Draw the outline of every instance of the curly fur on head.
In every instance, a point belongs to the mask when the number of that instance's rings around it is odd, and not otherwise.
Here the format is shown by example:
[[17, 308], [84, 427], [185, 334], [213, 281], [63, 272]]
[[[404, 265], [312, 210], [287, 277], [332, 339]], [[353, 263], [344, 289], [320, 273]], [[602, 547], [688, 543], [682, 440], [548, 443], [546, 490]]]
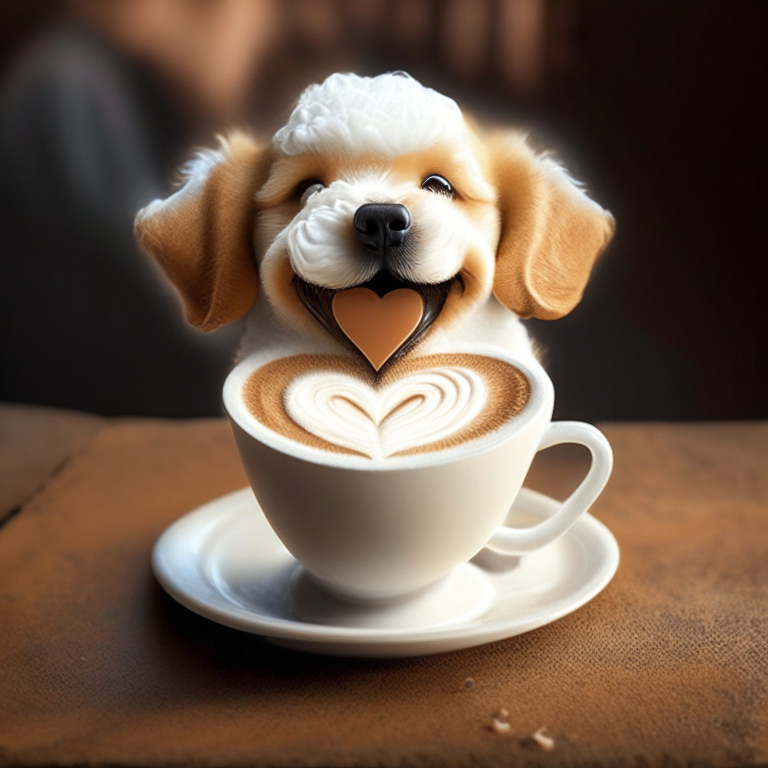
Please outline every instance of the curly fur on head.
[[274, 137], [275, 149], [287, 155], [297, 155], [306, 152], [335, 153], [341, 152], [374, 153], [383, 157], [393, 157], [423, 150], [442, 140], [461, 138], [467, 129], [462, 113], [455, 101], [419, 83], [405, 73], [390, 73], [374, 78], [359, 77], [353, 74], [333, 74], [320, 84], [311, 86], [305, 90], [286, 124]]

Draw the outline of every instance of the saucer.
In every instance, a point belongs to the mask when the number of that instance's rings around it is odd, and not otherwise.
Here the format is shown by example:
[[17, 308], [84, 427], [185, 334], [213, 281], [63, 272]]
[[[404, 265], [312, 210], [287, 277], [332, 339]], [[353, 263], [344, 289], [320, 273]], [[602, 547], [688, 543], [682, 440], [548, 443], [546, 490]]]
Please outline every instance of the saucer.
[[[557, 541], [521, 559], [484, 549], [470, 562], [455, 570], [433, 593], [415, 597], [416, 603], [392, 608], [389, 613], [353, 606], [338, 611], [339, 605], [323, 606], [297, 563], [272, 530], [249, 487], [208, 502], [172, 524], [156, 542], [152, 560], [154, 573], [165, 590], [178, 602], [202, 616], [227, 626], [260, 635], [276, 645], [319, 654], [364, 657], [409, 657], [451, 651], [492, 642], [538, 628], [578, 609], [602, 590], [613, 577], [619, 562], [619, 546], [608, 528], [586, 513]], [[516, 527], [530, 526], [556, 513], [560, 502], [523, 487], [505, 522]], [[291, 612], [292, 601], [300, 607], [304, 621]], [[443, 610], [448, 605], [458, 606], [455, 610]], [[430, 599], [437, 608], [430, 611]]]

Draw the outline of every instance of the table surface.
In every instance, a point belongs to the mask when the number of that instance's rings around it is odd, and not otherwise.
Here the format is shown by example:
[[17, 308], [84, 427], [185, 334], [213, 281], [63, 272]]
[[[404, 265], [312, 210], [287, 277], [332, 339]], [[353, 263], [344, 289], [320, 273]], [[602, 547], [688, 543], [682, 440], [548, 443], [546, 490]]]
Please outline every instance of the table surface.
[[[588, 605], [555, 623], [517, 637], [460, 652], [403, 660], [361, 660], [319, 657], [285, 650], [196, 616], [165, 595], [149, 571], [152, 544], [168, 524], [195, 506], [246, 484], [228, 425], [222, 420], [104, 419], [90, 415], [24, 406], [0, 405], [0, 765], [267, 766], [761, 765], [768, 762], [768, 423], [602, 424], [617, 454], [613, 479], [592, 512], [615, 533], [623, 556], [615, 579]], [[540, 454], [526, 484], [559, 498], [575, 487], [587, 464], [581, 449], [561, 447]], [[530, 736], [544, 726], [555, 747], [548, 752]], [[509, 732], [495, 732], [491, 719], [506, 708]]]

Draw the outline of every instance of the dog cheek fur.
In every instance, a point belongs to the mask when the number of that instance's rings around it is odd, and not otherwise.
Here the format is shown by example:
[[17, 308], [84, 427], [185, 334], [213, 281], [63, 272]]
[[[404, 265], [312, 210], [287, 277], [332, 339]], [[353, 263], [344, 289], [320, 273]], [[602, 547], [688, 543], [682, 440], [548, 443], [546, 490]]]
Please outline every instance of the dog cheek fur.
[[354, 234], [353, 220], [355, 212], [365, 201], [365, 196], [352, 185], [337, 180], [328, 188], [312, 196], [287, 229], [287, 248], [291, 264], [297, 275], [314, 284], [335, 289], [350, 287], [370, 279], [382, 266], [373, 258], [360, 259], [357, 253], [359, 247]]
[[451, 219], [459, 230], [458, 237], [462, 239], [463, 247], [459, 272], [464, 287], [457, 283], [452, 289], [440, 314], [432, 326], [431, 332], [439, 332], [470, 320], [473, 314], [492, 297], [496, 252], [499, 238], [500, 224], [498, 212], [495, 206], [484, 203], [457, 203], [462, 209], [453, 213]]
[[407, 277], [415, 282], [428, 283], [439, 283], [451, 278], [461, 270], [467, 253], [479, 246], [475, 220], [470, 217], [445, 195], [422, 192], [417, 200], [409, 200], [407, 204], [411, 212], [414, 223], [414, 234], [415, 240]]
[[257, 216], [254, 234], [260, 281], [263, 289], [263, 295], [273, 307], [276, 313], [289, 323], [303, 325], [311, 319], [296, 293], [294, 281], [295, 274], [290, 264], [287, 249], [287, 229], [292, 221], [296, 206], [286, 203], [276, 208], [263, 210]]

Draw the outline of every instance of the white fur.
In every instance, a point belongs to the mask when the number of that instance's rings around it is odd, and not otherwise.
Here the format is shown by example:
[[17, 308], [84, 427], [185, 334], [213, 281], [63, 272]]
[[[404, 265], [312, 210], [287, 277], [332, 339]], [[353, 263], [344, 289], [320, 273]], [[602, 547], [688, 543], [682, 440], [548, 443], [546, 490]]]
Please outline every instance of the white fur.
[[225, 158], [223, 148], [226, 147], [226, 140], [220, 136], [218, 138], [223, 149], [217, 150], [209, 149], [201, 150], [189, 161], [185, 163], [181, 170], [181, 174], [185, 181], [185, 187], [187, 184], [205, 181], [211, 170]]
[[466, 130], [464, 119], [456, 102], [406, 76], [389, 73], [371, 79], [351, 74], [333, 74], [322, 83], [310, 87], [304, 91], [288, 122], [274, 137], [274, 147], [285, 155], [296, 155], [305, 152], [368, 152], [387, 157], [421, 151], [440, 141], [462, 138]]
[[440, 194], [423, 195], [419, 202], [411, 207], [411, 212], [414, 222], [414, 235], [416, 242], [412, 260], [405, 267], [400, 277], [420, 283], [439, 283], [449, 279], [458, 273], [463, 265], [465, 254], [472, 248], [482, 251], [486, 259], [492, 262], [496, 253], [480, 238], [469, 220], [457, 212], [449, 198]]
[[381, 192], [382, 183], [376, 184], [376, 179], [366, 179], [352, 183], [340, 179], [310, 197], [302, 210], [284, 232], [291, 265], [295, 272], [306, 280], [320, 286], [335, 288], [350, 287], [371, 279], [384, 265], [383, 260], [375, 257], [360, 258], [358, 243], [351, 239], [350, 224], [357, 209]]

